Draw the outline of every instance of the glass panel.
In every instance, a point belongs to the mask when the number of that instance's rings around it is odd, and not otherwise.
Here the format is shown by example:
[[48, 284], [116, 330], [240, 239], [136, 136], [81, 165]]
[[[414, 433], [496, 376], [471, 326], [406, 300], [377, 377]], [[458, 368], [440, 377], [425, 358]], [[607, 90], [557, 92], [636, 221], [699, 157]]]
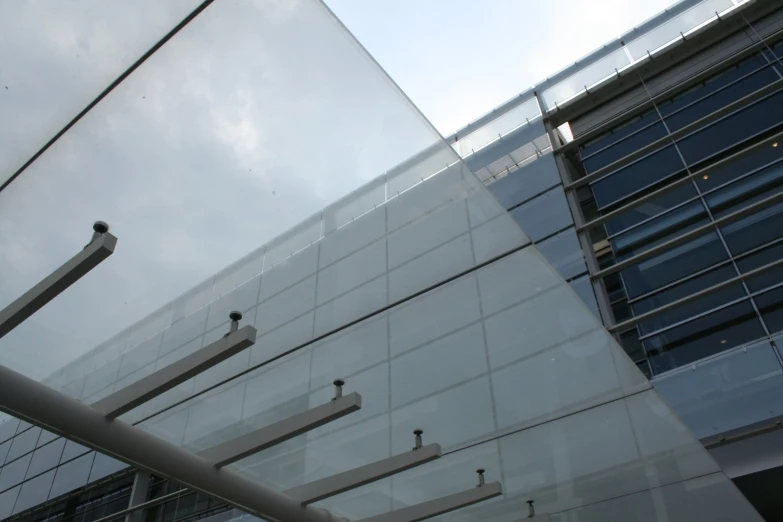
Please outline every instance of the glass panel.
[[0, 60], [4, 65], [4, 95], [0, 100], [0, 112], [15, 125], [3, 125], [0, 131], [0, 184], [4, 181], [126, 69], [198, 5], [198, 0], [189, 0], [170, 5], [148, 0], [132, 4], [111, 5], [99, 0], [85, 2], [41, 4], [26, 3], [0, 5]]
[[551, 87], [545, 88], [541, 94], [541, 101], [548, 111], [560, 104], [607, 78], [616, 75], [617, 71], [632, 63], [623, 49], [619, 49], [589, 65], [581, 68], [572, 75]]
[[512, 210], [510, 214], [517, 222], [529, 238], [533, 241], [537, 241], [574, 223], [562, 188], [558, 187]]
[[724, 88], [728, 85], [768, 65], [767, 61], [760, 55], [756, 54], [729, 68], [714, 75], [703, 82], [689, 88], [670, 99], [658, 104], [658, 108], [665, 117], [706, 97]]
[[129, 467], [128, 464], [126, 464], [101, 453], [96, 453], [95, 459], [92, 465], [92, 469], [91, 469], [88, 482], [92, 482], [102, 478], [111, 474]]
[[568, 279], [587, 271], [587, 267], [575, 229], [571, 228], [552, 237], [544, 241], [537, 245], [540, 252], [558, 272], [563, 278]]
[[61, 457], [60, 462], [66, 462], [91, 450], [79, 444], [69, 440], [66, 443], [66, 444]]
[[728, 225], [721, 227], [721, 231], [731, 252], [736, 255], [778, 239], [783, 235], [783, 203], [778, 203]]
[[0, 422], [0, 442], [5, 441], [13, 437], [16, 432], [19, 425], [19, 420], [11, 417], [7, 417]]
[[669, 177], [685, 169], [684, 165], [674, 146], [670, 146], [647, 156], [627, 166], [622, 168], [592, 184], [593, 192], [599, 207], [604, 207], [646, 187]]
[[584, 276], [571, 282], [570, 285], [575, 292], [594, 314], [599, 321], [601, 321], [600, 313], [596, 299], [589, 276]]
[[531, 163], [511, 172], [506, 176], [488, 185], [489, 190], [505, 208], [509, 209], [522, 202], [527, 200], [560, 183], [559, 175], [552, 154], [548, 154]]
[[[745, 273], [749, 271], [779, 260], [783, 257], [783, 242], [780, 242], [737, 260], [737, 264], [741, 272]], [[745, 280], [748, 287], [751, 292], [756, 292], [777, 284], [783, 282], [783, 267], [779, 267]]]
[[629, 298], [633, 298], [652, 291], [666, 284], [676, 281], [713, 265], [728, 258], [726, 251], [715, 232], [709, 232], [704, 235], [682, 245], [677, 246], [638, 263], [620, 272]]
[[42, 472], [52, 468], [59, 464], [61, 455], [65, 444], [65, 439], [61, 438], [36, 450], [33, 455], [32, 460], [26, 474], [28, 478], [37, 475]]
[[655, 387], [683, 420], [697, 438], [703, 438], [746, 426], [780, 415], [783, 410], [783, 371], [768, 341], [764, 341], [693, 364], [686, 368], [651, 381]]
[[667, 131], [663, 123], [656, 123], [599, 152], [582, 161], [587, 173], [589, 174], [609, 165], [614, 162], [643, 147], [667, 135]]
[[706, 192], [712, 189], [729, 182], [743, 175], [781, 159], [783, 159], [783, 147], [775, 146], [771, 144], [761, 146], [757, 147], [751, 152], [738, 158], [728, 161], [719, 167], [711, 171], [707, 174], [698, 176], [694, 178], [702, 192]]
[[5, 461], [6, 457], [11, 445], [12, 441], [7, 441], [7, 442], [0, 444], [0, 467]]
[[685, 11], [640, 37], [632, 41], [626, 46], [634, 60], [638, 60], [646, 56], [648, 52], [652, 53], [674, 40], [682, 39], [682, 33], [686, 33], [695, 27], [711, 19], [715, 18], [716, 14], [733, 6], [732, 0], [705, 0]]
[[650, 356], [650, 361], [655, 373], [660, 373], [726, 350], [764, 336], [764, 331], [753, 308], [749, 302], [743, 302], [725, 308], [671, 329], [642, 341]]
[[1, 493], [0, 494], [0, 518], [4, 519], [5, 518], [11, 515], [12, 511], [18, 495], [21, 485], [14, 488]]
[[657, 111], [653, 110], [649, 110], [641, 114], [616, 126], [605, 134], [587, 141], [584, 145], [580, 147], [580, 154], [581, 158], [585, 158], [605, 148], [646, 127], [652, 123], [660, 120]]
[[770, 66], [758, 72], [740, 80], [733, 84], [667, 117], [666, 122], [671, 133], [706, 116], [719, 109], [779, 79], [779, 77]]
[[688, 165], [693, 165], [725, 149], [741, 142], [779, 124], [783, 119], [783, 92], [779, 92], [753, 104], [679, 141], [678, 146]]
[[755, 297], [754, 299], [758, 308], [767, 327], [772, 334], [783, 330], [783, 288], [777, 288]]
[[62, 465], [56, 469], [56, 475], [49, 493], [49, 498], [52, 499], [71, 491], [84, 485], [88, 482], [88, 478], [95, 455], [94, 452]]
[[19, 483], [23, 480], [30, 462], [32, 454], [29, 454], [12, 462], [6, 463], [0, 472], [0, 492]]
[[456, 143], [456, 147], [460, 155], [464, 157], [480, 149], [488, 143], [506, 134], [531, 120], [540, 116], [540, 111], [537, 99], [533, 97], [501, 115], [492, 119], [492, 121], [480, 128], [463, 137], [460, 137]]
[[778, 192], [779, 186], [783, 180], [783, 163], [777, 163], [737, 180], [724, 187], [704, 196], [707, 202], [715, 215], [716, 219], [737, 211], [753, 203]]
[[607, 220], [604, 224], [608, 235], [614, 235], [630, 227], [659, 214], [693, 197], [697, 196], [696, 188], [689, 182], [677, 188], [666, 192], [646, 202]]
[[[4, 234], [7, 246], [19, 254], [0, 260], [0, 273], [5, 274], [0, 307], [12, 301], [81, 249], [90, 236], [89, 224], [98, 218], [109, 222], [121, 246], [105, 269], [94, 271], [0, 341], [3, 364], [39, 380], [158, 309], [148, 331], [132, 331], [129, 347], [150, 338], [213, 297], [228, 291], [257, 269], [256, 257], [243, 258], [265, 242], [264, 271], [322, 238], [327, 230], [320, 210], [368, 180], [388, 170], [386, 201], [457, 161], [458, 157], [321, 2], [283, 3], [255, 0], [245, 3], [217, 3], [204, 10], [80, 120], [0, 194], [0, 218], [14, 234]], [[140, 18], [122, 15], [135, 42], [161, 24], [170, 29], [171, 15], [162, 16], [140, 32], [133, 29]], [[367, 204], [344, 199], [345, 210], [329, 207], [330, 229]], [[394, 168], [423, 150], [432, 151], [425, 169], [417, 164]], [[174, 9], [135, 9], [145, 19]], [[239, 259], [243, 259], [210, 283], [211, 275]], [[78, 394], [86, 398], [102, 391], [107, 385]], [[303, 223], [279, 239], [274, 236], [298, 224]], [[178, 296], [184, 296], [176, 308], [167, 305]], [[81, 8], [65, 16], [65, 21], [86, 10]], [[112, 68], [123, 62], [112, 55]], [[182, 294], [201, 283], [195, 294]], [[316, 38], [302, 41], [302, 31]], [[25, 351], [4, 348], [27, 345]], [[180, 13], [193, 3], [178, 6]], [[20, 232], [36, 229], [34, 236]], [[342, 74], [333, 74], [338, 63]]]
[[46, 500], [56, 472], [52, 470], [28, 481], [23, 484], [14, 508], [14, 514], [18, 513], [35, 506], [41, 502]]
[[41, 428], [33, 427], [26, 431], [16, 435], [13, 441], [7, 457], [8, 462], [31, 451], [35, 448], [36, 444], [41, 432]]
[[[638, 327], [643, 334], [648, 334], [657, 330], [707, 311], [734, 300], [746, 297], [747, 294], [740, 282], [664, 312], [654, 317], [641, 322]], [[640, 315], [720, 283], [737, 275], [732, 265], [725, 266], [712, 270], [666, 289], [651, 296], [635, 302], [631, 305], [635, 315]]]

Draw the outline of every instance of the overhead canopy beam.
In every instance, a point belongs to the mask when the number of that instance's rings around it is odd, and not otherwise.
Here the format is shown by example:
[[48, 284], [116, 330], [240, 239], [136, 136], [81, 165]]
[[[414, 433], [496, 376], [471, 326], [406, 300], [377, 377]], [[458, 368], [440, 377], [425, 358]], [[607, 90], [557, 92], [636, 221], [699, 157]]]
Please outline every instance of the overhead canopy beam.
[[161, 369], [94, 403], [92, 407], [111, 420], [154, 398], [236, 354], [254, 344], [257, 333], [255, 328], [251, 326], [245, 326], [183, 358]]
[[299, 501], [304, 505], [309, 504], [376, 481], [417, 466], [438, 459], [441, 455], [441, 448], [439, 444], [431, 444], [417, 449], [344, 472], [340, 473], [287, 490], [285, 494]]
[[352, 393], [345, 396], [339, 396], [329, 402], [275, 423], [200, 452], [198, 455], [217, 468], [220, 468], [292, 438], [356, 411], [361, 408], [361, 396], [357, 393]]
[[335, 518], [326, 510], [305, 506], [284, 494], [277, 492], [227, 469], [214, 468], [213, 464], [198, 456], [118, 419], [109, 420], [95, 409], [5, 367], [0, 365], [0, 411], [36, 425], [156, 475], [178, 482], [187, 487], [201, 492], [261, 518], [281, 522], [334, 522]]
[[393, 511], [380, 515], [363, 519], [359, 522], [418, 522], [490, 499], [502, 495], [502, 487], [500, 482], [494, 482], [486, 484], [461, 492]]
[[[118, 239], [108, 232], [108, 226], [101, 222], [97, 222], [94, 226], [96, 233], [91, 241], [86, 247], [28, 291], [5, 308], [0, 311], [0, 339], [32, 315], [94, 268], [113, 253]], [[100, 234], [98, 229], [106, 231]]]

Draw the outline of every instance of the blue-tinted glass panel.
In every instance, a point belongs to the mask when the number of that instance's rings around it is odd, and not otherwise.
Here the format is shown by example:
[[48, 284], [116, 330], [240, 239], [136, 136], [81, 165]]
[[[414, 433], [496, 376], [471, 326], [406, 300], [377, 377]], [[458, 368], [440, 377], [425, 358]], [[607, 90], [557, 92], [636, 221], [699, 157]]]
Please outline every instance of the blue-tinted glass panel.
[[659, 109], [664, 117], [689, 105], [723, 88], [733, 82], [740, 79], [745, 76], [750, 74], [767, 64], [763, 57], [756, 55], [741, 62], [735, 66], [719, 73], [701, 84], [699, 84], [677, 95], [668, 101], [659, 104]]
[[21, 486], [17, 486], [0, 494], [0, 519], [3, 519], [11, 515], [15, 503]]
[[600, 311], [596, 299], [589, 276], [587, 275], [570, 282], [571, 287], [600, 321], [601, 321]]
[[27, 478], [35, 476], [58, 465], [66, 440], [61, 438], [53, 442], [39, 448], [33, 453], [32, 460], [26, 474]]
[[749, 250], [763, 245], [782, 236], [783, 232], [783, 203], [779, 203], [721, 228], [722, 233], [731, 252], [736, 255]]
[[48, 498], [55, 498], [69, 492], [86, 484], [88, 479], [95, 453], [91, 453], [71, 461], [57, 468], [55, 477]]
[[41, 432], [41, 428], [33, 427], [16, 436], [13, 440], [11, 447], [7, 456], [7, 460], [10, 461], [15, 459], [31, 451], [35, 448], [36, 444]]
[[40, 447], [55, 439], [60, 436], [50, 432], [42, 429], [42, 431], [37, 442], [37, 447]]
[[14, 418], [8, 418], [0, 424], [0, 442], [5, 441], [13, 437], [17, 430], [19, 424], [19, 420]]
[[32, 454], [27, 455], [10, 463], [6, 463], [0, 472], [0, 491], [2, 491], [17, 484], [21, 483], [25, 476], [26, 471], [29, 465]]
[[709, 232], [687, 243], [680, 245], [636, 264], [620, 272], [621, 273], [629, 299], [652, 291], [666, 284], [676, 281], [713, 265], [728, 258], [726, 251], [715, 232]]
[[538, 244], [537, 246], [542, 255], [546, 258], [564, 279], [568, 279], [588, 271], [575, 229], [571, 228], [556, 235]]
[[89, 482], [92, 482], [128, 467], [128, 465], [104, 454], [96, 453], [96, 457], [92, 467], [89, 478]]
[[755, 302], [770, 333], [775, 333], [783, 330], [783, 288], [776, 288], [755, 297]]
[[[631, 304], [634, 315], [640, 315], [725, 281], [735, 276], [735, 271], [732, 265], [724, 265], [671, 287]], [[647, 334], [706, 311], [710, 310], [735, 299], [743, 298], [747, 295], [742, 286], [738, 283], [673, 309], [640, 323], [639, 328], [643, 334]]]
[[595, 138], [580, 148], [582, 158], [586, 158], [590, 155], [611, 145], [634, 133], [656, 121], [660, 121], [655, 110], [651, 110], [619, 125], [606, 135]]
[[763, 167], [783, 158], [783, 146], [773, 146], [770, 144], [757, 149], [752, 153], [727, 162], [721, 166], [704, 175], [699, 175], [694, 178], [703, 193], [731, 181], [747, 173]]
[[65, 462], [85, 453], [91, 450], [75, 442], [68, 440], [66, 443], [60, 462]]
[[537, 241], [557, 231], [572, 225], [573, 221], [563, 190], [558, 187], [513, 210], [510, 214], [520, 225], [525, 234], [533, 241]]
[[751, 304], [747, 301], [730, 306], [642, 341], [650, 357], [650, 362], [656, 374], [678, 367], [762, 337], [765, 333]]
[[666, 129], [663, 123], [656, 123], [599, 152], [582, 161], [586, 172], [589, 174], [609, 165], [614, 162], [659, 139], [667, 135]]
[[592, 184], [593, 193], [599, 207], [604, 207], [646, 187], [665, 179], [686, 169], [674, 146], [670, 146], [659, 151], [649, 155], [635, 162]]
[[607, 235], [614, 235], [630, 227], [657, 215], [691, 198], [697, 196], [696, 190], [692, 183], [688, 182], [675, 189], [667, 191], [652, 199], [629, 210], [607, 220], [604, 224]]
[[7, 441], [4, 443], [0, 444], [0, 467], [5, 461], [6, 457], [11, 445], [12, 441]]
[[558, 171], [551, 154], [548, 154], [488, 185], [488, 189], [503, 206], [508, 209], [560, 183]]
[[783, 91], [770, 96], [683, 139], [678, 142], [679, 148], [688, 164], [693, 165], [725, 149], [741, 142], [757, 134], [780, 124], [783, 120]]
[[778, 76], [771, 67], [767, 67], [697, 102], [666, 118], [667, 124], [671, 132], [675, 131], [767, 85], [777, 80]]
[[[745, 273], [773, 262], [783, 259], [783, 242], [779, 242], [775, 244], [760, 250], [737, 260], [737, 264], [741, 272]], [[779, 267], [767, 271], [759, 275], [751, 277], [746, 279], [746, 283], [751, 292], [756, 292], [777, 284], [783, 282], [783, 267]]]
[[23, 484], [14, 508], [14, 515], [37, 505], [47, 499], [54, 477], [56, 471], [52, 470], [28, 481]]
[[709, 222], [706, 210], [701, 201], [697, 200], [682, 206], [657, 217], [619, 235], [610, 240], [618, 262], [650, 249]]
[[716, 219], [737, 211], [755, 202], [775, 194], [780, 191], [780, 186], [783, 181], [783, 163], [777, 163], [760, 170], [706, 195], [705, 199], [712, 210]]

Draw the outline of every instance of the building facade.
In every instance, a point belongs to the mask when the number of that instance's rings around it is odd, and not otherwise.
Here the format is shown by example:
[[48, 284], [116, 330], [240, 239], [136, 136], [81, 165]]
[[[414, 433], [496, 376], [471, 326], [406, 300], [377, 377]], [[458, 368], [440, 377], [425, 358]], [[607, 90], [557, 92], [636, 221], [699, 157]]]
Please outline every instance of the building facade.
[[[765, 489], [779, 476], [778, 424], [783, 376], [778, 342], [783, 326], [780, 304], [783, 146], [783, 12], [775, 2], [685, 1], [523, 94], [365, 186], [50, 376], [46, 384], [89, 404], [224, 335], [229, 310], [239, 310], [259, 331], [257, 345], [121, 417], [164, 439], [196, 452], [329, 399], [332, 379], [346, 378], [349, 389], [362, 392], [366, 405], [360, 413], [237, 463], [237, 471], [282, 489], [409, 449], [411, 432], [418, 426], [449, 455], [441, 465], [387, 479], [322, 503], [352, 519], [420, 501], [465, 485], [473, 468], [485, 466], [503, 478], [506, 494], [503, 500], [457, 512], [445, 519], [510, 521], [521, 518], [528, 495], [557, 521], [589, 522], [611, 514], [623, 520], [753, 520], [754, 513], [712, 461], [713, 457], [768, 521], [781, 511]], [[162, 499], [136, 515], [148, 521], [227, 520], [246, 516], [227, 505], [154, 476], [144, 480], [125, 464], [11, 417], [0, 424], [0, 519], [90, 522], [124, 516], [129, 504]], [[520, 402], [520, 382], [553, 399]], [[684, 432], [658, 392], [702, 444]], [[617, 359], [617, 341], [634, 364]]]

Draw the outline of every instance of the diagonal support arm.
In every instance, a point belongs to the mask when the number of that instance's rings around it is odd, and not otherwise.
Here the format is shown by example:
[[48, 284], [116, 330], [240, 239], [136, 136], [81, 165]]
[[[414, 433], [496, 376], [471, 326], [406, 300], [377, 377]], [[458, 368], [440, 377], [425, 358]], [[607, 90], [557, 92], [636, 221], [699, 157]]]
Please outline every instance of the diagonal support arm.
[[118, 239], [108, 232], [98, 236], [81, 251], [24, 294], [2, 310], [0, 310], [0, 339], [32, 315], [94, 268], [113, 253]]

